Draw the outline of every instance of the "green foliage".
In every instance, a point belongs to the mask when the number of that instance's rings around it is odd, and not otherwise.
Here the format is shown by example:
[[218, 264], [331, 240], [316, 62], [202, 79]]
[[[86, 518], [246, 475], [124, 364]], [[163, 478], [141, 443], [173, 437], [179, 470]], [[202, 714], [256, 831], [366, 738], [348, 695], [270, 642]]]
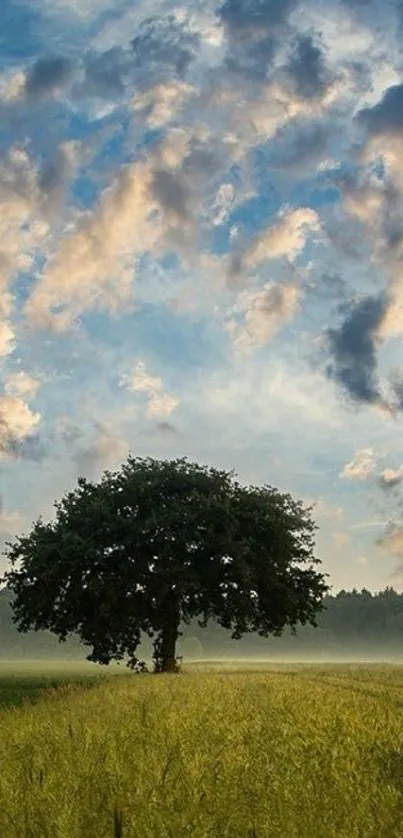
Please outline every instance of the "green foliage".
[[104, 664], [129, 656], [128, 667], [144, 669], [145, 664], [135, 656], [143, 632], [154, 639], [155, 671], [176, 671], [175, 650], [180, 625], [200, 616], [203, 628], [213, 618], [236, 639], [249, 632], [280, 635], [286, 626], [309, 623], [316, 627], [315, 615], [322, 607], [322, 596], [328, 589], [323, 576], [313, 568], [321, 562], [313, 556], [315, 524], [302, 504], [268, 486], [260, 488], [240, 486], [232, 473], [204, 467], [186, 460], [160, 461], [129, 457], [119, 472], [106, 471], [98, 485], [80, 477], [77, 488], [55, 504], [56, 519], [46, 525], [40, 517], [29, 534], [8, 545], [7, 555], [12, 567], [3, 578], [15, 596], [12, 605], [15, 623], [20, 631], [49, 629], [62, 641], [76, 633], [85, 645], [93, 648], [87, 659]]

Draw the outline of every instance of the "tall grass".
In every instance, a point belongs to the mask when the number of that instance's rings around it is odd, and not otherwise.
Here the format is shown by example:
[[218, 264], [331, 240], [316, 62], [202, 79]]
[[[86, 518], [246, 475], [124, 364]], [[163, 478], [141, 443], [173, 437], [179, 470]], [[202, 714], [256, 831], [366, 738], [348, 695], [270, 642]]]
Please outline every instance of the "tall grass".
[[287, 671], [197, 672], [185, 667], [182, 675], [132, 675], [98, 681], [90, 691], [67, 684], [33, 705], [0, 712], [0, 838], [201, 838], [379, 838], [403, 837], [403, 669], [391, 667], [303, 668]]

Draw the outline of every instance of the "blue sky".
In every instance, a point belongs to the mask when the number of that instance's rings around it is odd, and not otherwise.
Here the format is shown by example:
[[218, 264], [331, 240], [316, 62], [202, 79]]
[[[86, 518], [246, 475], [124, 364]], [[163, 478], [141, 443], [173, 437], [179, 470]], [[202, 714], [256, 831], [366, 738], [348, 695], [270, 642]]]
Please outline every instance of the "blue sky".
[[232, 470], [246, 483], [271, 484], [315, 506], [318, 554], [334, 588], [403, 589], [403, 521], [402, 517], [403, 315], [403, 91], [401, 42], [403, 7], [397, 0], [340, 0], [336, 2], [285, 0], [193, 0], [182, 5], [163, 0], [152, 3], [96, 0], [2, 0], [0, 20], [0, 545], [27, 530], [38, 516], [51, 517], [54, 503], [82, 474], [96, 480], [105, 468], [118, 468], [128, 454], [166, 458], [181, 456]]

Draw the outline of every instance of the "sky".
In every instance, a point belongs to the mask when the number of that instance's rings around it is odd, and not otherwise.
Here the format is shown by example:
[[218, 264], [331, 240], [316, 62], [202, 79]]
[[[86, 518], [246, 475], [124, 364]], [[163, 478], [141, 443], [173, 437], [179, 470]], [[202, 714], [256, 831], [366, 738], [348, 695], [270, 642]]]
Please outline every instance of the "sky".
[[129, 455], [167, 459], [180, 457], [234, 471], [243, 483], [274, 486], [311, 506], [318, 526], [316, 552], [332, 590], [403, 588], [403, 269], [403, 3], [399, 0], [239, 0], [178, 2], [135, 0], [2, 0], [0, 7], [0, 546], [29, 530], [40, 514], [48, 521], [54, 514], [53, 504], [83, 476], [97, 481], [105, 469], [118, 469]]

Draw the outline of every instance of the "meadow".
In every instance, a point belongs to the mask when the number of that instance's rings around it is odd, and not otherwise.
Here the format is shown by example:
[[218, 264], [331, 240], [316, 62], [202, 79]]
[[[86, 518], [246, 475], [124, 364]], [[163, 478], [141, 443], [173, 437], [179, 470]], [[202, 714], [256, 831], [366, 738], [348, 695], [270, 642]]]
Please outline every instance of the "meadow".
[[209, 838], [397, 838], [403, 835], [403, 667], [388, 665], [280, 665], [232, 663], [188, 663], [179, 675], [130, 674], [124, 667], [105, 669], [89, 664], [0, 664], [0, 837], [7, 838]]

